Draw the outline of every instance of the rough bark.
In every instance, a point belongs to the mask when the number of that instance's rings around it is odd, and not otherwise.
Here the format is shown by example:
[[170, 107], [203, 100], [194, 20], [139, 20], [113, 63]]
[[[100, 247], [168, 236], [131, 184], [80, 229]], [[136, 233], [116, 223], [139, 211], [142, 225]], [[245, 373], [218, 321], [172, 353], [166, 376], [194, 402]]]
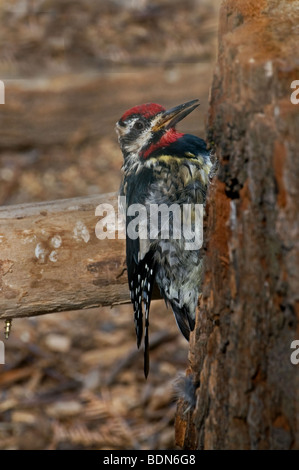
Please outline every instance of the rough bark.
[[0, 319], [11, 318], [61, 311], [117, 304], [129, 302], [129, 293], [125, 268], [125, 250], [124, 229], [120, 225], [120, 232], [112, 233], [117, 238], [98, 240], [95, 231], [96, 225], [101, 217], [95, 215], [95, 208], [102, 203], [109, 204], [118, 212], [118, 202], [115, 194], [105, 195], [54, 201], [36, 204], [25, 204], [0, 208]]
[[242, 1], [228, 0], [223, 2], [220, 14], [219, 55], [212, 85], [208, 123], [208, 140], [215, 145], [216, 155], [219, 161], [219, 170], [210, 191], [207, 209], [206, 254], [203, 292], [195, 331], [191, 339], [190, 368], [200, 385], [197, 389], [197, 402], [194, 412], [184, 416], [182, 406], [178, 408], [177, 429], [186, 420], [178, 444], [186, 448], [213, 449], [299, 449], [299, 366], [291, 363], [291, 342], [299, 337], [299, 227], [298, 212], [299, 190], [299, 106], [290, 102], [292, 80], [299, 79], [298, 38], [296, 31], [299, 19], [297, 2], [276, 0], [260, 0]]

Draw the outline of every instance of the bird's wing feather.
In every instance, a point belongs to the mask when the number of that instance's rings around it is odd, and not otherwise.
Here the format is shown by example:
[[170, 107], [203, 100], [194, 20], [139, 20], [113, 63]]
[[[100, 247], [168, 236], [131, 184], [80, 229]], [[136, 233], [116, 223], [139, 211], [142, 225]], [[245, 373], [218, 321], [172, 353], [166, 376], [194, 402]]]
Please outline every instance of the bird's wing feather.
[[[134, 240], [128, 233], [128, 225], [132, 222], [135, 217], [134, 215], [127, 215], [126, 220], [127, 233], [126, 240], [126, 253], [127, 261], [128, 279], [131, 296], [131, 300], [134, 307], [134, 318], [137, 341], [137, 346], [140, 346], [143, 334], [143, 306], [145, 315], [144, 358], [144, 371], [146, 377], [148, 375], [149, 365], [149, 341], [148, 337], [149, 317], [149, 311], [152, 293], [155, 277], [154, 251], [151, 247], [148, 239], [140, 239], [138, 235]], [[148, 196], [151, 180], [146, 175], [142, 185], [142, 176], [141, 174], [138, 188], [128, 183], [128, 190], [126, 196], [126, 203], [127, 209], [131, 204], [143, 204]]]

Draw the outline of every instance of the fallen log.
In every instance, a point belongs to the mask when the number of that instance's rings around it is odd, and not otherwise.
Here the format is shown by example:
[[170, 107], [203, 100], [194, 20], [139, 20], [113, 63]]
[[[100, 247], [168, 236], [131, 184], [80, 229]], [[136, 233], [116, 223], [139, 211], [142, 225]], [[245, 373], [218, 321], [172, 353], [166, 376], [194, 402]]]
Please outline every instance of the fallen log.
[[[97, 207], [102, 204], [109, 204], [118, 214], [118, 202], [116, 194], [104, 195], [30, 204], [0, 207], [0, 318], [5, 319], [43, 314], [47, 313], [126, 303], [129, 299], [125, 261], [125, 235], [122, 226], [116, 231], [115, 238], [98, 239], [95, 232], [96, 226], [100, 219], [95, 212]], [[113, 233], [107, 233], [110, 238]]]

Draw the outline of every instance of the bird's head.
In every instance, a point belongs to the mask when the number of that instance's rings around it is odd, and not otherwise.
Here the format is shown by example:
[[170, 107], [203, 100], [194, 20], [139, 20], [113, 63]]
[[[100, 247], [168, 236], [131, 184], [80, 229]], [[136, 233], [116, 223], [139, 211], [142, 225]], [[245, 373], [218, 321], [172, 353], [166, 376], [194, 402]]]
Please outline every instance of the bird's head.
[[184, 135], [175, 129], [176, 124], [185, 117], [199, 105], [198, 99], [196, 99], [167, 110], [159, 104], [152, 103], [136, 106], [125, 112], [116, 125], [116, 129], [118, 136], [120, 146], [126, 161], [127, 157], [146, 160], [155, 150], [166, 147]]

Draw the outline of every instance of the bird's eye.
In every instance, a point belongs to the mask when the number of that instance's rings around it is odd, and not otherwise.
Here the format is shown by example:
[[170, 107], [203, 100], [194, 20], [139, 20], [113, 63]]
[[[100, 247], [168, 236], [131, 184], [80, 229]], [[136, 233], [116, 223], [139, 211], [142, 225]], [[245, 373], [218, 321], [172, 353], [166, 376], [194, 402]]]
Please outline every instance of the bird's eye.
[[145, 128], [143, 127], [145, 127], [143, 122], [141, 120], [137, 120], [134, 125], [134, 128], [137, 130], [141, 130]]

